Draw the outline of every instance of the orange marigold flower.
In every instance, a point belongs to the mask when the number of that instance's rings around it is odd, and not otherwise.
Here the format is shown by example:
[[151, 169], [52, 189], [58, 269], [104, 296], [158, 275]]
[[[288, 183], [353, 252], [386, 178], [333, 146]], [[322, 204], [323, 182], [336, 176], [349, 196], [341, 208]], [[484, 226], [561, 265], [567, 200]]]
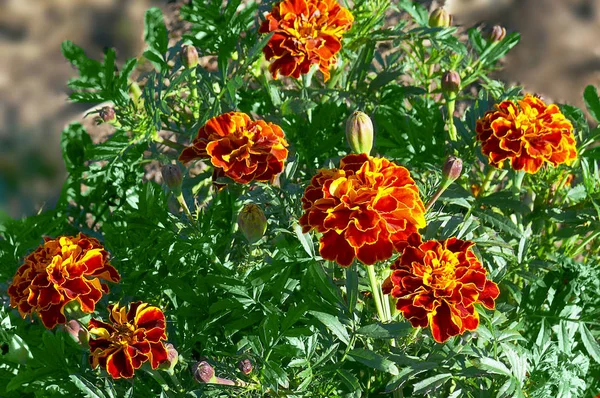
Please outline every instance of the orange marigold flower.
[[555, 104], [547, 105], [539, 98], [528, 94], [521, 100], [516, 103], [512, 101], [504, 101], [495, 106], [495, 110], [489, 111], [477, 123], [476, 128], [477, 138], [482, 144], [482, 153], [488, 157], [489, 163], [501, 169], [505, 160], [510, 160], [513, 170], [523, 170], [534, 175], [546, 162], [556, 166], [562, 163], [570, 164], [577, 156], [575, 139], [571, 122], [566, 119]]
[[211, 162], [215, 168], [221, 169], [224, 174], [238, 183], [246, 184], [252, 181], [270, 181], [278, 174], [282, 172], [288, 153], [286, 148], [288, 144], [281, 128], [275, 124], [261, 120], [253, 121], [245, 113], [237, 112], [230, 112], [213, 118], [200, 128], [191, 146], [183, 150], [179, 157], [180, 161], [184, 163], [200, 158], [210, 158]]
[[397, 299], [396, 307], [414, 327], [424, 327], [430, 326], [434, 340], [441, 343], [453, 336], [461, 334], [466, 330], [475, 330], [479, 324], [479, 315], [473, 304], [480, 303], [490, 310], [495, 308], [495, 300], [499, 295], [499, 289], [495, 283], [487, 279], [486, 271], [471, 249], [473, 242], [460, 240], [454, 237], [443, 241], [432, 240], [422, 243], [420, 237], [415, 234], [409, 238], [409, 244], [404, 250], [403, 254], [391, 266], [392, 272], [382, 285], [383, 294], [390, 294]]
[[64, 306], [70, 302], [77, 301], [80, 305], [83, 312], [92, 313], [102, 294], [108, 292], [108, 286], [100, 281], [101, 279], [117, 283], [121, 277], [113, 266], [108, 263], [108, 254], [97, 239], [91, 238], [80, 233], [76, 236], [63, 236], [56, 239], [46, 238], [44, 244], [39, 247], [25, 258], [24, 264], [20, 266], [8, 290], [12, 307], [16, 307], [23, 318], [28, 314], [38, 313], [45, 327], [51, 329], [58, 324], [65, 324]]
[[336, 54], [341, 48], [341, 38], [344, 32], [350, 29], [354, 18], [347, 9], [341, 6], [334, 0], [284, 0], [274, 6], [260, 27], [259, 32], [264, 33], [275, 32], [263, 50], [266, 60], [273, 60], [269, 68], [275, 80], [279, 73], [284, 76], [292, 76], [297, 79], [303, 74], [307, 74], [313, 64], [318, 65], [326, 81], [330, 78], [330, 67], [337, 62]]
[[348, 155], [341, 160], [339, 169], [323, 170], [313, 177], [302, 198], [304, 213], [299, 220], [304, 233], [314, 229], [323, 234], [320, 240], [320, 254], [325, 259], [336, 262], [342, 266], [349, 266], [355, 258], [367, 265], [390, 258], [395, 250], [401, 250], [406, 244], [406, 240], [410, 235], [426, 225], [424, 217], [425, 209], [417, 188], [407, 169], [397, 165], [384, 158], [375, 158], [363, 153]]
[[142, 302], [136, 302], [129, 305], [129, 310], [116, 304], [108, 306], [110, 324], [96, 319], [90, 319], [88, 327], [89, 331], [93, 338], [89, 340], [90, 350], [89, 361], [93, 368], [99, 366], [104, 369], [114, 378], [131, 378], [134, 374], [134, 370], [139, 368], [145, 362], [149, 360], [152, 368], [156, 369], [161, 363], [168, 361], [168, 353], [163, 341], [167, 338], [165, 330], [166, 324], [164, 313], [158, 308]]

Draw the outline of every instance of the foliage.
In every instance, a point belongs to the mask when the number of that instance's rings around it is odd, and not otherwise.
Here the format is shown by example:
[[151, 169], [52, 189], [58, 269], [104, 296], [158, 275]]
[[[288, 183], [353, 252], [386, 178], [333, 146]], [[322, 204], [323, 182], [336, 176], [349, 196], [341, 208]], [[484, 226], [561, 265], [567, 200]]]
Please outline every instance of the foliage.
[[[261, 51], [271, 36], [258, 34], [258, 25], [272, 5], [252, 2], [193, 0], [180, 13], [192, 26], [181, 41], [171, 41], [159, 9], [148, 9], [144, 34], [147, 46], [142, 58], [116, 65], [114, 50], [108, 49], [102, 62], [88, 58], [72, 41], [63, 43], [63, 54], [80, 72], [69, 84], [71, 102], [111, 103], [116, 112], [114, 135], [96, 144], [81, 124], [73, 123], [62, 132], [61, 147], [68, 174], [57, 207], [20, 220], [3, 220], [0, 226], [0, 284], [4, 293], [23, 258], [42, 243], [42, 236], [74, 235], [79, 231], [102, 241], [122, 278], [101, 301], [95, 313], [104, 316], [108, 303], [142, 301], [161, 307], [167, 318], [167, 338], [179, 352], [179, 362], [171, 373], [142, 368], [132, 380], [113, 380], [103, 371], [90, 369], [87, 351], [60, 328], [46, 332], [39, 321], [22, 320], [2, 293], [1, 321], [0, 394], [5, 397], [74, 395], [91, 397], [214, 396], [359, 397], [394, 391], [395, 396], [464, 397], [591, 397], [600, 392], [600, 277], [600, 173], [599, 169], [600, 101], [595, 87], [587, 87], [584, 96], [591, 123], [579, 108], [565, 105], [560, 108], [575, 126], [579, 160], [570, 166], [544, 169], [523, 179], [510, 169], [493, 172], [475, 140], [475, 122], [497, 102], [518, 96], [520, 88], [508, 88], [488, 75], [520, 38], [515, 32], [498, 42], [488, 41], [479, 29], [429, 28], [427, 10], [413, 1], [357, 0], [351, 10], [356, 22], [344, 38], [337, 65], [326, 84], [314, 70], [300, 80], [271, 78]], [[304, 234], [298, 224], [303, 191], [318, 168], [335, 166], [348, 151], [344, 133], [345, 120], [357, 109], [371, 115], [376, 131], [374, 152], [410, 169], [424, 200], [432, 197], [442, 178], [442, 165], [450, 153], [462, 157], [464, 173], [429, 210], [423, 239], [445, 239], [453, 236], [475, 242], [478, 256], [501, 291], [494, 311], [477, 308], [482, 318], [478, 329], [438, 345], [427, 330], [414, 328], [400, 316], [387, 323], [377, 318], [366, 267], [356, 263], [346, 269], [320, 258], [315, 236]], [[279, 125], [285, 132], [291, 154], [277, 184], [211, 185], [211, 170], [187, 165], [182, 186], [183, 199], [191, 208], [191, 216], [181, 211], [175, 195], [149, 178], [150, 164], [171, 163], [207, 120], [228, 111], [243, 111]], [[257, 245], [248, 245], [235, 220], [245, 203], [260, 204], [268, 220], [267, 234]], [[465, 114], [446, 116], [449, 99], [439, 88], [443, 72], [458, 70], [464, 87], [456, 100], [468, 106]], [[220, 377], [238, 381], [238, 385], [200, 384], [192, 377], [192, 364], [206, 359]], [[183, 43], [197, 46], [202, 61], [197, 68], [185, 69], [179, 57]], [[236, 371], [237, 361], [250, 358], [255, 368], [248, 376]], [[446, 129], [457, 128], [457, 140], [448, 140]], [[374, 266], [384, 276], [390, 261]], [[85, 324], [91, 315], [79, 318]]]

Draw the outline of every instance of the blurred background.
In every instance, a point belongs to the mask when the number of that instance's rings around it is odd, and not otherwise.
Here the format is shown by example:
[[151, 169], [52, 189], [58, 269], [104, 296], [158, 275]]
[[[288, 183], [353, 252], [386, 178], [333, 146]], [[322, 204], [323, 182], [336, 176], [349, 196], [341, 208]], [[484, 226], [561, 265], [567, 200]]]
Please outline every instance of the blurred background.
[[[82, 119], [87, 107], [66, 102], [68, 95], [66, 82], [77, 73], [62, 56], [59, 45], [67, 39], [84, 48], [89, 56], [100, 59], [106, 46], [116, 48], [119, 62], [141, 54], [144, 46], [142, 38], [144, 13], [149, 6], [160, 6], [173, 36], [180, 36], [182, 24], [178, 23], [178, 9], [185, 0], [0, 0], [0, 120], [0, 210], [15, 218], [31, 215], [44, 208], [52, 207], [60, 192], [65, 175], [59, 144], [61, 131], [70, 122]], [[522, 84], [528, 91], [540, 94], [549, 101], [583, 106], [582, 94], [586, 84], [600, 84], [600, 0], [456, 0], [438, 1], [422, 0], [429, 7], [444, 5], [454, 16], [454, 24], [468, 27], [480, 23], [488, 25], [501, 24], [510, 32], [521, 32], [521, 43], [503, 60], [504, 67], [496, 76], [510, 84]], [[90, 129], [96, 128], [91, 117], [83, 122]]]

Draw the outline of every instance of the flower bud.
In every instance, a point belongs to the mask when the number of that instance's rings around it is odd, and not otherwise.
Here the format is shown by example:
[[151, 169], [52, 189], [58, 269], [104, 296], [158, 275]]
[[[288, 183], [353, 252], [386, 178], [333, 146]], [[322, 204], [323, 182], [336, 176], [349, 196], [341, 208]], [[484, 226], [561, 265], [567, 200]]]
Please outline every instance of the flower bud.
[[462, 170], [462, 160], [454, 156], [449, 156], [446, 161], [443, 167], [442, 172], [443, 178], [448, 181], [452, 182], [459, 178], [461, 174]]
[[198, 65], [198, 54], [197, 50], [194, 46], [190, 45], [184, 45], [181, 51], [181, 59], [182, 63], [185, 67], [189, 69], [194, 68]]
[[165, 346], [167, 353], [167, 361], [159, 365], [159, 369], [163, 369], [168, 371], [166, 372], [171, 372], [178, 362], [179, 357], [177, 351], [171, 343], [166, 343]]
[[455, 71], [446, 71], [442, 77], [441, 86], [443, 91], [448, 94], [456, 94], [460, 91], [461, 81], [460, 75]]
[[251, 203], [244, 206], [238, 216], [238, 226], [241, 231], [250, 244], [253, 244], [257, 242], [264, 236], [267, 226], [267, 220], [265, 215], [261, 208], [255, 204]]
[[355, 111], [348, 119], [346, 125], [346, 137], [350, 147], [353, 152], [358, 154], [363, 153], [370, 154], [373, 144], [373, 140], [374, 130], [372, 122], [368, 115], [360, 111]]
[[192, 369], [193, 375], [196, 381], [200, 383], [216, 383], [216, 378], [214, 369], [209, 363], [205, 361], [201, 361], [193, 365]]
[[498, 42], [504, 39], [506, 35], [506, 29], [503, 27], [499, 25], [494, 25], [489, 34], [488, 39], [489, 41], [494, 42]]
[[100, 110], [99, 115], [103, 122], [110, 122], [114, 120], [115, 120], [115, 109], [109, 106], [105, 106]]
[[437, 8], [430, 14], [429, 19], [429, 27], [448, 27], [452, 25], [452, 15], [448, 13], [445, 9], [441, 8]]
[[89, 340], [89, 334], [86, 329], [82, 327], [80, 323], [76, 320], [71, 320], [62, 326], [65, 332], [66, 332], [78, 343], [82, 346], [87, 348]]
[[253, 366], [252, 362], [248, 359], [245, 359], [238, 362], [238, 369], [245, 375], [247, 375], [252, 372], [253, 368]]
[[176, 191], [181, 189], [182, 179], [182, 174], [181, 170], [178, 165], [174, 164], [168, 164], [161, 167], [161, 172], [163, 180], [170, 189]]

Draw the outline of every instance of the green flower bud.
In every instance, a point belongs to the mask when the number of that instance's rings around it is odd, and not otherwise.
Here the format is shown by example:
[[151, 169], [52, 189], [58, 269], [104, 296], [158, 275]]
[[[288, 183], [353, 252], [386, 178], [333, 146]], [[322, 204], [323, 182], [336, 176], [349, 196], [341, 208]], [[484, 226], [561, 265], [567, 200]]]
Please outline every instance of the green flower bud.
[[455, 71], [448, 71], [443, 74], [441, 84], [442, 89], [445, 93], [450, 94], [456, 94], [460, 91], [461, 83], [461, 79], [459, 74]]
[[267, 225], [267, 220], [265, 215], [261, 208], [255, 204], [250, 203], [244, 206], [238, 216], [238, 225], [240, 230], [251, 245], [257, 242], [265, 235]]
[[347, 119], [346, 128], [346, 137], [350, 147], [353, 152], [358, 154], [363, 153], [370, 154], [373, 144], [374, 128], [371, 120], [368, 115], [360, 111], [356, 111]]
[[99, 115], [103, 122], [110, 122], [114, 120], [115, 120], [115, 116], [116, 116], [114, 108], [113, 108], [109, 106], [105, 106], [100, 110]]
[[452, 182], [459, 178], [462, 172], [462, 160], [454, 156], [449, 156], [446, 161], [443, 167], [442, 171], [443, 179]]
[[504, 39], [506, 35], [506, 29], [503, 27], [499, 25], [494, 25], [489, 34], [488, 39], [489, 41], [494, 42], [498, 42]]
[[181, 170], [178, 165], [174, 164], [168, 164], [161, 167], [161, 172], [163, 180], [170, 189], [174, 191], [178, 191], [181, 189], [182, 179], [182, 174]]
[[190, 45], [184, 45], [181, 51], [181, 59], [182, 63], [185, 67], [189, 69], [194, 68], [198, 65], [198, 60], [199, 58], [197, 50], [194, 46]]
[[453, 19], [452, 15], [442, 8], [438, 8], [431, 13], [429, 17], [429, 27], [448, 27], [452, 25], [452, 19]]

